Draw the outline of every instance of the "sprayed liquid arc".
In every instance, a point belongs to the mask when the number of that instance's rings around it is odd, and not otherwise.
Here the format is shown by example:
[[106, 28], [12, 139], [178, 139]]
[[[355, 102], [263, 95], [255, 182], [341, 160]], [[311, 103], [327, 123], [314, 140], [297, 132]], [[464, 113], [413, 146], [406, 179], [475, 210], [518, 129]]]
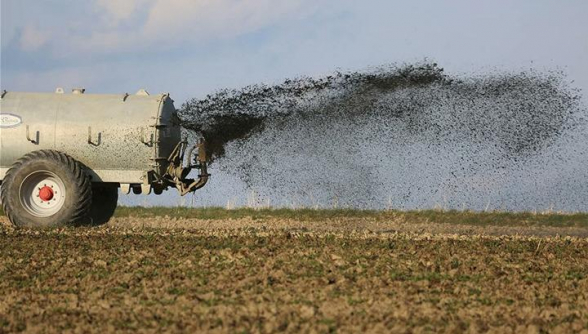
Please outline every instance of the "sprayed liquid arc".
[[288, 80], [278, 85], [251, 85], [238, 90], [221, 90], [202, 99], [192, 99], [183, 105], [179, 113], [183, 127], [206, 138], [213, 163], [220, 170], [237, 176], [262, 198], [270, 199], [274, 206], [300, 206], [421, 209], [435, 207], [459, 209], [545, 210], [549, 208], [572, 211], [588, 209], [588, 175], [583, 165], [588, 162], [586, 154], [586, 112], [578, 92], [569, 87], [562, 73], [529, 71], [461, 77], [447, 74], [434, 62], [399, 66], [391, 65], [360, 72], [339, 72], [320, 78], [305, 77]]

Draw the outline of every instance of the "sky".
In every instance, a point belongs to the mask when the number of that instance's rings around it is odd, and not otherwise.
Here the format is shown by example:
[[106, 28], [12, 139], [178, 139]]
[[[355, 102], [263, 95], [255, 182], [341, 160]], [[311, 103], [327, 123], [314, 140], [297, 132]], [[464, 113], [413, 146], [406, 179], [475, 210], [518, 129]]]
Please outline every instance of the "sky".
[[123, 0], [0, 0], [1, 20], [1, 85], [3, 89], [22, 91], [52, 91], [57, 87], [85, 87], [88, 92], [101, 93], [134, 92], [142, 87], [153, 93], [168, 92], [180, 103], [191, 97], [201, 97], [219, 88], [236, 87], [259, 82], [278, 82], [287, 77], [324, 74], [338, 69], [355, 70], [384, 64], [420, 61], [426, 58], [437, 62], [451, 73], [526, 68], [557, 68], [565, 71], [578, 88], [588, 90], [588, 2], [583, 0], [557, 1], [532, 0], [508, 1], [402, 1], [380, 0], [353, 1], [347, 0]]
[[390, 63], [418, 62], [426, 59], [435, 61], [449, 73], [483, 73], [498, 70], [540, 69], [564, 71], [574, 87], [588, 92], [588, 0], [551, 1], [542, 0], [496, 1], [454, 0], [443, 1], [341, 0], [100, 0], [0, 0], [1, 34], [0, 87], [9, 91], [54, 91], [57, 86], [65, 88], [84, 87], [90, 93], [133, 93], [142, 87], [152, 93], [169, 92], [178, 107], [189, 98], [202, 97], [221, 88], [235, 88], [259, 82], [274, 83], [302, 75], [316, 76], [339, 70], [359, 70]]

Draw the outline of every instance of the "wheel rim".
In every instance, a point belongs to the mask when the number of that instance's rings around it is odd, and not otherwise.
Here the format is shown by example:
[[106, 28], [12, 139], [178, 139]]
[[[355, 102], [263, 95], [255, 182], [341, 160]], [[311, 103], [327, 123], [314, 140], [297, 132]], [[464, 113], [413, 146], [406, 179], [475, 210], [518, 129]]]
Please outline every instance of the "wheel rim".
[[65, 201], [66, 195], [65, 187], [63, 181], [55, 174], [49, 171], [42, 170], [33, 172], [24, 178], [20, 185], [19, 192], [20, 201], [22, 205], [28, 213], [36, 217], [48, 217], [57, 213], [63, 206]]

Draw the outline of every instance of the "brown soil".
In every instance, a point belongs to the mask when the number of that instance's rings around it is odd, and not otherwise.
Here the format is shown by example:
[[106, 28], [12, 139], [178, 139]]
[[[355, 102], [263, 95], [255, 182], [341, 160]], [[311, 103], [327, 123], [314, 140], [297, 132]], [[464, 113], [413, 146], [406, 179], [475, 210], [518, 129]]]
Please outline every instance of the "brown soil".
[[164, 331], [179, 332], [376, 332], [529, 332], [588, 333], [588, 235], [586, 229], [543, 227], [486, 227], [440, 224], [408, 224], [402, 221], [379, 221], [358, 218], [316, 222], [277, 219], [255, 220], [250, 219], [212, 220], [115, 218], [108, 225], [97, 228], [62, 229], [42, 231], [14, 230], [0, 216], [0, 326], [0, 332], [160, 332]]

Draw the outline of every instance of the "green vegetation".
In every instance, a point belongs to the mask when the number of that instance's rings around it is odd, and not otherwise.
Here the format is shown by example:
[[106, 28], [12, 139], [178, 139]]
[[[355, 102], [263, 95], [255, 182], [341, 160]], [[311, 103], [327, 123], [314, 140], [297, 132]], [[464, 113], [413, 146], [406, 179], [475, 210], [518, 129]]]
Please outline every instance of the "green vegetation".
[[[412, 211], [386, 210], [381, 211], [375, 210], [341, 209], [289, 209], [285, 208], [267, 209], [242, 208], [229, 210], [218, 207], [195, 208], [179, 207], [128, 207], [120, 206], [115, 213], [115, 217], [125, 217], [148, 218], [169, 216], [174, 218], [191, 219], [218, 220], [249, 218], [255, 220], [261, 220], [270, 218], [281, 219], [290, 219], [302, 221], [324, 221], [333, 219], [360, 218], [373, 219], [379, 221], [398, 219], [413, 223], [456, 224], [461, 225], [492, 226], [543, 226], [566, 227], [588, 227], [588, 213], [543, 213], [521, 212], [489, 212], [428, 210]], [[1, 208], [0, 215], [4, 215]]]
[[119, 207], [115, 213], [115, 217], [125, 217], [148, 218], [165, 216], [188, 219], [222, 220], [231, 219], [250, 218], [254, 220], [261, 220], [270, 218], [283, 219], [291, 219], [305, 221], [323, 221], [333, 219], [358, 218], [374, 219], [380, 221], [395, 219], [401, 219], [411, 223], [459, 224], [485, 226], [489, 225], [502, 226], [537, 226], [588, 227], [588, 213], [581, 213], [567, 214], [563, 213], [499, 212], [448, 211], [434, 210], [407, 211], [387, 210], [383, 211], [371, 210], [341, 209], [262, 209], [244, 208], [229, 210], [217, 207], [201, 208], [171, 207]]

